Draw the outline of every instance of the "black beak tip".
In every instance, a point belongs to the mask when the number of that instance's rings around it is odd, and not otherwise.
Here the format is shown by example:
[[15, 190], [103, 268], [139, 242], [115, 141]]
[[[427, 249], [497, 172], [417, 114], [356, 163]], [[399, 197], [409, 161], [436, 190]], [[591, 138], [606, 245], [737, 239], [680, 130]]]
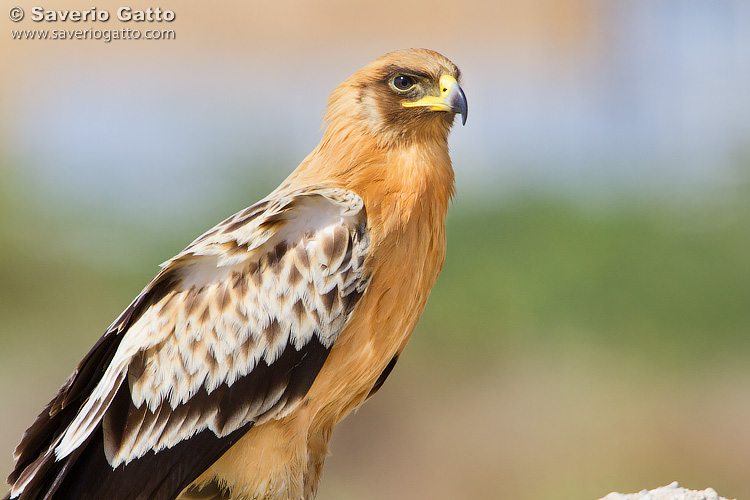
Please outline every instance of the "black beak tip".
[[461, 116], [462, 120], [462, 125], [465, 126], [467, 120], [468, 114], [468, 105], [466, 97], [462, 89], [458, 86], [458, 94], [454, 102], [455, 106], [454, 107]]

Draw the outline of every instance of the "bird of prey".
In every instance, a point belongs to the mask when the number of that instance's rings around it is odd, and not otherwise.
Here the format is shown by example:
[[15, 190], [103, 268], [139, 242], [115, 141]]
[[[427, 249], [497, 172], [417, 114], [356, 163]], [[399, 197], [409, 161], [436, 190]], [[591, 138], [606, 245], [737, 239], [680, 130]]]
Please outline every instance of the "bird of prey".
[[446, 141], [456, 113], [466, 122], [467, 106], [456, 65], [431, 50], [413, 49], [388, 53], [354, 74], [331, 92], [325, 117], [326, 126], [321, 142], [275, 191], [259, 202], [214, 226], [168, 262], [106, 331], [25, 434], [15, 452], [16, 466], [8, 479], [11, 489], [7, 498], [25, 500], [170, 500], [223, 499], [308, 500], [314, 497], [334, 426], [381, 387], [408, 341], [442, 267], [446, 253], [445, 218], [454, 190], [454, 175]]

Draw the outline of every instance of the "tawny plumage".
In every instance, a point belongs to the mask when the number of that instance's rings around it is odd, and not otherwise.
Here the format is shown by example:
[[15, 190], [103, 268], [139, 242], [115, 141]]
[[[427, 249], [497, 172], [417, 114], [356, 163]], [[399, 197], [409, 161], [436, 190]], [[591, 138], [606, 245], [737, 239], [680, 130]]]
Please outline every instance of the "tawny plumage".
[[466, 120], [467, 107], [456, 66], [442, 56], [429, 50], [405, 50], [384, 55], [352, 76], [332, 92], [326, 115], [326, 128], [320, 144], [281, 185], [265, 199], [218, 224], [161, 267], [161, 271], [104, 334], [25, 435], [16, 452], [16, 468], [9, 477], [10, 497], [25, 500], [68, 500], [313, 499], [334, 425], [379, 389], [407, 343], [445, 259], [445, 218], [455, 183], [446, 139], [457, 112]]

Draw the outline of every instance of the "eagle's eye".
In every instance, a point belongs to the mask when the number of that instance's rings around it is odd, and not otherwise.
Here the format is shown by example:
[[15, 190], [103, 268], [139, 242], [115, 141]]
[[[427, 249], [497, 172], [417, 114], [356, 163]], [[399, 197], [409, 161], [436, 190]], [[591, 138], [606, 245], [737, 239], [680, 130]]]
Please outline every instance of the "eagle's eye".
[[392, 84], [395, 89], [399, 91], [403, 92], [407, 91], [411, 89], [416, 85], [416, 81], [413, 77], [406, 75], [396, 75], [392, 80]]

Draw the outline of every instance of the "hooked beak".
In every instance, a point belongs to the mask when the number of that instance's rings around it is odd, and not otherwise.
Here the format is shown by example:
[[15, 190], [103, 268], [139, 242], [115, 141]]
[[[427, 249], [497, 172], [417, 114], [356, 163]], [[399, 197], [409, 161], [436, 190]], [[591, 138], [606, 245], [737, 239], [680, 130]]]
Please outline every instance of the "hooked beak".
[[441, 94], [440, 96], [426, 96], [416, 101], [403, 103], [403, 107], [427, 107], [431, 111], [440, 111], [456, 113], [460, 114], [462, 118], [462, 124], [465, 125], [468, 113], [468, 104], [464, 93], [455, 78], [449, 75], [442, 75], [439, 82]]

